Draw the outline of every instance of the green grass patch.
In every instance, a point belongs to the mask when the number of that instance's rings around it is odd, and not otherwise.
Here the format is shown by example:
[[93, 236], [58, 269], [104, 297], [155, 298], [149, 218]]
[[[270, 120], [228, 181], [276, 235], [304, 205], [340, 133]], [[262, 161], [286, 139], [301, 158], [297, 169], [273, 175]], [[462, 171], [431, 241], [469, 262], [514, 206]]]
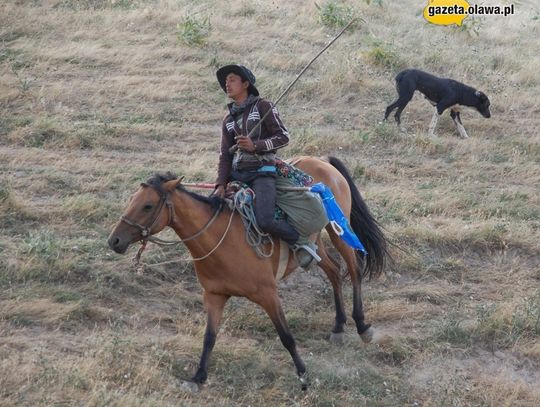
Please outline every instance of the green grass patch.
[[396, 72], [404, 68], [406, 64], [396, 50], [393, 49], [390, 45], [382, 43], [376, 43], [366, 54], [367, 59], [374, 65], [380, 67], [391, 70]]
[[[318, 19], [319, 23], [328, 28], [342, 29], [354, 18], [356, 13], [352, 7], [341, 2], [329, 1], [321, 5], [314, 2], [319, 14]], [[353, 23], [353, 26], [348, 29], [352, 30], [357, 23]]]
[[182, 44], [184, 44], [190, 47], [202, 47], [206, 45], [212, 29], [209, 17], [202, 17], [194, 15], [186, 15], [177, 26], [177, 40]]
[[470, 330], [464, 326], [465, 318], [458, 310], [459, 306], [454, 309], [449, 309], [445, 316], [445, 318], [435, 323], [433, 338], [438, 342], [442, 342], [462, 346], [468, 346], [471, 342], [472, 338], [472, 334]]
[[376, 142], [381, 142], [386, 144], [395, 142], [400, 140], [399, 131], [396, 126], [387, 122], [383, 122], [376, 125], [373, 129], [371, 139]]
[[402, 365], [406, 363], [415, 355], [415, 351], [414, 347], [409, 344], [406, 338], [401, 338], [391, 342], [389, 345], [380, 346], [377, 350], [373, 352], [372, 357], [375, 361], [381, 361], [388, 364], [392, 366], [398, 366]]
[[49, 283], [73, 282], [88, 281], [91, 277], [93, 268], [91, 263], [103, 255], [88, 254], [74, 248], [73, 242], [50, 229], [44, 228], [29, 232], [11, 245], [10, 256], [0, 255], [0, 261], [3, 267], [2, 285], [10, 285], [14, 283], [29, 282], [33, 281]]
[[288, 152], [291, 156], [298, 155], [318, 155], [324, 141], [319, 137], [314, 129], [310, 127], [302, 127], [291, 137], [292, 143], [290, 147]]
[[482, 304], [477, 307], [477, 323], [474, 330], [474, 334], [479, 340], [483, 340], [489, 344], [504, 347], [510, 347], [520, 340], [525, 340], [536, 339], [540, 337], [540, 290], [533, 295], [523, 299], [520, 303], [512, 307], [502, 304]]
[[17, 76], [19, 71], [34, 66], [30, 55], [22, 50], [9, 48], [5, 48], [0, 50], [0, 63], [6, 62], [10, 65], [11, 72]]
[[140, 0], [60, 0], [55, 3], [53, 8], [66, 9], [77, 11], [86, 10], [107, 10], [105, 9], [129, 10], [136, 9], [141, 3], [143, 4], [148, 3], [148, 1]]
[[450, 343], [462, 347], [468, 347], [474, 342], [482, 342], [491, 349], [498, 348], [508, 348], [520, 341], [526, 341], [535, 340], [540, 337], [540, 290], [531, 296], [525, 298], [517, 304], [499, 303], [500, 304], [486, 303], [476, 306], [476, 315], [468, 316], [458, 305], [446, 314], [445, 318], [435, 323], [433, 339], [438, 342]]
[[34, 118], [31, 116], [22, 116], [12, 117], [0, 116], [0, 135], [8, 135], [12, 131], [19, 128], [24, 128], [30, 126], [34, 122]]
[[77, 292], [73, 291], [69, 291], [65, 290], [67, 291], [58, 291], [53, 294], [53, 300], [58, 303], [63, 303], [77, 301], [81, 300], [81, 294]]
[[2, 126], [1, 132], [5, 133], [7, 141], [20, 146], [38, 148], [74, 148], [87, 149], [93, 147], [95, 141], [87, 134], [77, 132], [69, 123], [61, 122], [54, 116], [43, 116], [37, 118], [23, 117], [11, 122], [5, 122]]
[[23, 240], [22, 248], [22, 252], [26, 255], [33, 257], [37, 257], [49, 263], [54, 263], [60, 257], [64, 243], [64, 240], [55, 232], [49, 229], [43, 229], [36, 231], [30, 231]]
[[104, 201], [92, 194], [86, 194], [82, 194], [69, 196], [64, 199], [62, 205], [62, 213], [80, 224], [85, 224], [89, 223], [102, 222], [113, 216], [112, 203]]
[[427, 136], [418, 135], [411, 138], [411, 142], [415, 149], [414, 154], [423, 153], [430, 155], [436, 155], [441, 154], [448, 153], [448, 148], [443, 143], [441, 139], [431, 137]]
[[464, 237], [463, 243], [470, 246], [488, 249], [503, 249], [507, 247], [507, 237], [508, 230], [505, 224], [500, 223], [498, 224], [488, 224], [482, 225], [477, 228]]

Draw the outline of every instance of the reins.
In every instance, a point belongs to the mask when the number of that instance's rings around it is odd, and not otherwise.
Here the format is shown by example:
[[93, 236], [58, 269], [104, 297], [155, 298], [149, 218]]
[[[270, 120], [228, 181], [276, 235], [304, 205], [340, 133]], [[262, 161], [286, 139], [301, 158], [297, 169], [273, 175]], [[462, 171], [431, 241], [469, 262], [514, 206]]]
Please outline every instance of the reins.
[[213, 252], [217, 250], [219, 246], [223, 243], [227, 234], [230, 229], [232, 222], [233, 217], [235, 212], [233, 207], [231, 211], [231, 213], [227, 226], [221, 238], [214, 248], [211, 250], [205, 255], [201, 257], [197, 258], [193, 258], [190, 260], [195, 261], [200, 261], [205, 259], [209, 257]]
[[149, 236], [148, 240], [159, 245], [164, 246], [171, 246], [186, 242], [194, 239], [198, 237], [204, 233], [212, 224], [218, 217], [222, 207], [222, 203], [215, 211], [213, 215], [205, 225], [201, 229], [191, 236], [184, 238], [178, 238], [181, 240], [173, 241], [164, 240], [154, 236]]
[[[174, 241], [164, 240], [150, 235], [151, 229], [153, 228], [160, 216], [164, 205], [169, 208], [169, 220], [166, 226], [171, 226], [174, 222], [174, 212], [173, 205], [170, 199], [170, 193], [168, 192], [164, 195], [158, 190], [154, 188], [160, 196], [160, 202], [153, 214], [155, 217], [149, 226], [142, 225], [130, 219], [124, 215], [120, 216], [120, 221], [137, 228], [141, 230], [141, 246], [133, 260], [134, 265], [138, 272], [141, 272], [142, 266], [140, 260], [142, 254], [145, 249], [148, 242], [149, 241], [161, 246], [172, 246], [195, 239], [205, 233], [215, 221], [219, 215], [223, 206], [223, 203], [215, 210], [212, 216], [202, 228], [192, 235], [186, 238], [179, 237], [179, 240]], [[227, 226], [222, 236], [216, 246], [203, 256], [196, 258], [177, 260], [180, 261], [200, 261], [207, 258], [216, 251], [218, 247], [222, 244], [231, 226], [235, 210], [233, 206]], [[152, 265], [159, 265], [173, 262], [166, 262], [164, 263], [157, 263]]]
[[[140, 258], [146, 247], [147, 242], [149, 241], [162, 246], [171, 246], [189, 241], [198, 237], [204, 233], [213, 223], [217, 218], [221, 209], [221, 206], [216, 210], [211, 219], [207, 222], [205, 226], [191, 236], [177, 241], [168, 241], [150, 235], [151, 230], [159, 218], [164, 204], [169, 208], [169, 223], [165, 226], [171, 226], [174, 222], [174, 212], [168, 191], [164, 196], [157, 188], [156, 190], [160, 196], [160, 202], [159, 209], [153, 212], [157, 214], [150, 226], [144, 226], [130, 219], [123, 215], [120, 220], [131, 226], [140, 229], [142, 237], [141, 242], [141, 246], [134, 260], [136, 267], [140, 268]], [[354, 18], [308, 63], [278, 98], [273, 105], [275, 107], [279, 103], [316, 59], [330, 47], [357, 19]], [[236, 207], [233, 205], [227, 227], [223, 235], [217, 244], [210, 252], [203, 256], [198, 258], [192, 258], [193, 261], [199, 261], [208, 258], [223, 242], [230, 228]], [[261, 125], [272, 110], [271, 108], [257, 123], [247, 136], [250, 137], [254, 132]], [[184, 185], [199, 188], [212, 189], [216, 188], [214, 184], [184, 184]], [[290, 191], [305, 191], [310, 189], [305, 187], [287, 187], [282, 189]], [[273, 250], [273, 240], [270, 254], [263, 254], [264, 257], [272, 256]], [[238, 145], [234, 145], [231, 149], [231, 153], [238, 149]]]

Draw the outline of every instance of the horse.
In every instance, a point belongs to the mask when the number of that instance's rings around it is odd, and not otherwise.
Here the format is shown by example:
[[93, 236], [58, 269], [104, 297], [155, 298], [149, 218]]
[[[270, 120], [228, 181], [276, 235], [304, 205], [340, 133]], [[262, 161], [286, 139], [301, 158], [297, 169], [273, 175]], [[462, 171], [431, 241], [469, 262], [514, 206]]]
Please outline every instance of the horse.
[[[245, 297], [263, 308], [271, 320], [283, 345], [291, 355], [302, 389], [307, 390], [308, 380], [305, 365], [297, 351], [295, 340], [289, 329], [278, 294], [276, 277], [280, 261], [279, 245], [285, 242], [275, 242], [277, 250], [269, 258], [260, 258], [246, 241], [244, 225], [236, 212], [223, 205], [223, 200], [215, 196], [206, 197], [188, 190], [182, 184], [182, 179], [169, 174], [157, 174], [139, 187], [130, 200], [127, 208], [108, 238], [109, 248], [122, 255], [132, 243], [145, 241], [167, 227], [171, 227], [186, 246], [194, 260], [194, 266], [199, 282], [203, 289], [203, 302], [208, 317], [201, 356], [197, 371], [189, 383], [197, 388], [206, 382], [210, 355], [214, 346], [225, 304], [231, 296]], [[353, 288], [353, 307], [352, 316], [361, 339], [367, 343], [372, 342], [374, 329], [365, 322], [361, 294], [361, 282], [364, 277], [375, 277], [383, 271], [385, 259], [388, 255], [386, 239], [377, 222], [370, 213], [345, 165], [335, 157], [320, 158], [303, 156], [290, 160], [294, 165], [313, 177], [315, 182], [322, 182], [330, 188], [354, 231], [359, 237], [368, 252], [367, 256], [355, 251], [344, 242], [329, 224], [325, 227], [332, 243], [344, 260]], [[343, 276], [338, 262], [327, 253], [319, 232], [316, 238], [320, 260], [319, 265], [326, 274], [332, 286], [336, 313], [330, 340], [342, 344], [346, 319], [342, 291]], [[291, 254], [288, 258], [283, 278], [287, 276], [298, 268], [295, 256]]]

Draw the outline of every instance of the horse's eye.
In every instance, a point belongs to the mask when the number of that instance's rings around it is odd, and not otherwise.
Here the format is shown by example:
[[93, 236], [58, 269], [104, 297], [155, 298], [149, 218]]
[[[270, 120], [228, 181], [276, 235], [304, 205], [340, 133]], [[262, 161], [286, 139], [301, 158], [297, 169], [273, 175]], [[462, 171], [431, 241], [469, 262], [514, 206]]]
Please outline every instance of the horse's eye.
[[152, 204], [147, 204], [143, 207], [143, 211], [148, 212], [152, 209], [153, 205], [152, 207]]

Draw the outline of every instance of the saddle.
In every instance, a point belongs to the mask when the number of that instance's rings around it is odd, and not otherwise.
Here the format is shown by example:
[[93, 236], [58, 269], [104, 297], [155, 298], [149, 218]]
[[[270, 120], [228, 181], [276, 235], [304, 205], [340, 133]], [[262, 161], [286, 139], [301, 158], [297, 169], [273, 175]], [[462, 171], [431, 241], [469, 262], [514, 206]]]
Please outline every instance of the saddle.
[[[288, 221], [300, 234], [299, 242], [291, 248], [294, 252], [300, 267], [308, 268], [316, 261], [322, 260], [316, 253], [317, 247], [310, 237], [319, 232], [328, 222], [324, 208], [319, 197], [309, 191], [289, 191], [286, 187], [310, 187], [313, 183], [313, 178], [308, 174], [281, 159], [276, 159], [276, 184], [277, 192], [274, 219]], [[259, 246], [267, 241], [262, 232], [258, 229], [252, 207], [248, 208], [254, 199], [254, 194], [247, 184], [236, 181], [227, 184], [226, 196], [232, 199], [242, 217], [246, 230], [248, 242], [255, 250], [259, 256], [266, 257]]]

